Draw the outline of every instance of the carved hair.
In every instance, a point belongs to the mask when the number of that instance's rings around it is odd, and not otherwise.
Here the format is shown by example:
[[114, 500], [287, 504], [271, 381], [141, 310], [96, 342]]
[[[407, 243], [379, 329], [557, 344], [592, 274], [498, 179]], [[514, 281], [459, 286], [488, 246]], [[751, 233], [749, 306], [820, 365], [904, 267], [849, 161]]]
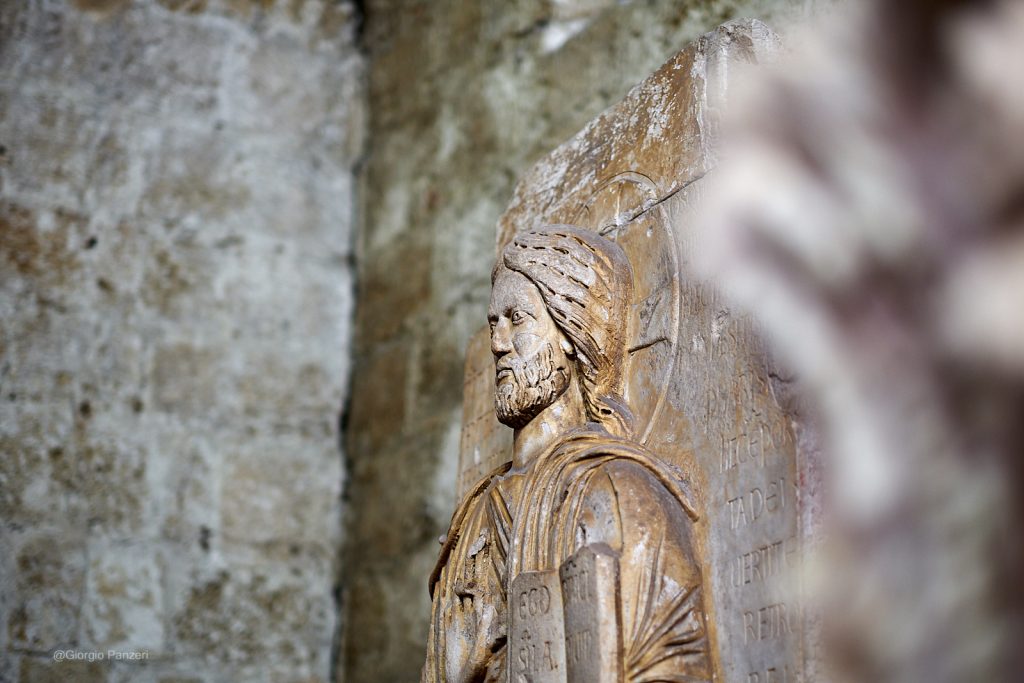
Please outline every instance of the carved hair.
[[592, 231], [568, 225], [550, 225], [519, 234], [505, 248], [496, 264], [492, 279], [501, 265], [522, 274], [536, 285], [553, 320], [574, 346], [583, 397], [588, 417], [601, 425], [610, 433], [627, 437], [632, 435], [633, 417], [622, 396], [628, 308], [632, 300], [633, 278], [629, 261], [620, 246]]

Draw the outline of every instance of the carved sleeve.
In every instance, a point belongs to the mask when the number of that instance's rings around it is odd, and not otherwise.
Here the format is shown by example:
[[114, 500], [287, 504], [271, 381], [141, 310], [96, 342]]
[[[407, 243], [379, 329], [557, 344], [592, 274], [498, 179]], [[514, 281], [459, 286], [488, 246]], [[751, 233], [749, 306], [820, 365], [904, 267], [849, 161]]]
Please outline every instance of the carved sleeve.
[[459, 537], [439, 574], [432, 601], [427, 658], [421, 677], [422, 683], [466, 683], [496, 680], [502, 668], [503, 652], [494, 644], [504, 642], [505, 611], [501, 581], [495, 564], [500, 554], [494, 535], [494, 525], [489, 523], [486, 506], [479, 503], [485, 499], [478, 499], [478, 503], [454, 533], [458, 533]]
[[619, 552], [623, 653], [626, 680], [632, 683], [653, 683], [657, 681], [711, 681], [711, 671], [705, 622], [700, 567], [694, 552], [692, 522], [674, 497], [641, 465], [619, 461], [603, 466], [589, 478], [586, 495], [576, 517], [574, 546], [579, 547], [592, 543], [605, 543]]

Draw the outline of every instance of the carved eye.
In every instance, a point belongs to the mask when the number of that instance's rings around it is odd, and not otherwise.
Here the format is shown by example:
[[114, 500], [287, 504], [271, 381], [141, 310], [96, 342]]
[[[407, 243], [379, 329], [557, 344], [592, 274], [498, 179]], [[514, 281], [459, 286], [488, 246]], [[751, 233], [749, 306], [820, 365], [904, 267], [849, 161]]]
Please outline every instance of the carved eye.
[[514, 325], [518, 325], [523, 323], [527, 321], [527, 316], [524, 312], [516, 310], [511, 316], [511, 320]]

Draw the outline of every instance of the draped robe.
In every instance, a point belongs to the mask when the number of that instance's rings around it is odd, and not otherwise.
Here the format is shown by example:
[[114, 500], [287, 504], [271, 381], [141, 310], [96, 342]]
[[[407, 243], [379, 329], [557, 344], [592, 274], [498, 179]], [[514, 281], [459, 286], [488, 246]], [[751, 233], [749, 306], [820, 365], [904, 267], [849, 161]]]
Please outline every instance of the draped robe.
[[694, 547], [695, 514], [687, 486], [680, 474], [643, 447], [592, 426], [571, 432], [544, 452], [522, 473], [511, 472], [507, 463], [487, 476], [467, 495], [456, 511], [430, 581], [432, 608], [427, 660], [422, 677], [423, 682], [505, 681], [507, 588], [520, 572], [555, 569], [582, 546], [604, 542], [619, 554], [622, 633], [625, 680], [630, 683], [711, 681], [712, 669], [706, 630], [701, 574]]

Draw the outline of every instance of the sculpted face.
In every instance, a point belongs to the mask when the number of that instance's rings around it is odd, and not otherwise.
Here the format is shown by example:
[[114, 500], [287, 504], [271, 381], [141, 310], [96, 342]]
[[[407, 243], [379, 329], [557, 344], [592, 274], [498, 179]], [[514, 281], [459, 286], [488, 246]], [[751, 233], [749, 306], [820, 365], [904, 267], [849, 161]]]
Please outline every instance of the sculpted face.
[[553, 321], [536, 286], [522, 274], [501, 266], [494, 279], [488, 316], [491, 334], [491, 346], [496, 366], [495, 412], [500, 422], [512, 428], [522, 428], [564, 393], [570, 382], [569, 360], [565, 352], [572, 347]]

